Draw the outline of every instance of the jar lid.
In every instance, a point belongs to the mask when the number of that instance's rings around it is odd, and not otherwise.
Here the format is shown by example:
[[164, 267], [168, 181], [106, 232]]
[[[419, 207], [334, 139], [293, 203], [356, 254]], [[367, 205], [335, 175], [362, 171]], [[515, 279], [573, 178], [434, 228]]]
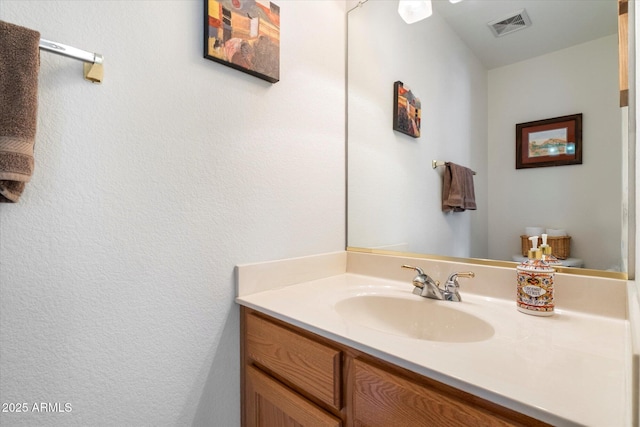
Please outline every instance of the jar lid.
[[551, 273], [555, 271], [548, 263], [540, 259], [529, 259], [518, 266], [518, 269], [537, 272]]

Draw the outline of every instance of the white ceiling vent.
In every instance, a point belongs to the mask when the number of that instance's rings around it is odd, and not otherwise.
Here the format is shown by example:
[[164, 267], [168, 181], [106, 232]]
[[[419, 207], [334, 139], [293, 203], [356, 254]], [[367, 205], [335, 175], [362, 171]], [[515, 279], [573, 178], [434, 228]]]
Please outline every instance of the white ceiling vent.
[[531, 21], [525, 9], [514, 13], [506, 17], [495, 20], [487, 24], [496, 38], [528, 27], [531, 25]]

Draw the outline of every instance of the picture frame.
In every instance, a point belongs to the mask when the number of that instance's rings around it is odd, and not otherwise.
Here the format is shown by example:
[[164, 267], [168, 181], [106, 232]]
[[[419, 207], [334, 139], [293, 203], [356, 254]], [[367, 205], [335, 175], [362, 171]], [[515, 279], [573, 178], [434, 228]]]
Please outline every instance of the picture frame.
[[411, 90], [400, 81], [394, 82], [393, 130], [403, 133], [415, 138], [420, 138], [421, 118], [421, 103], [419, 98], [415, 96]]
[[214, 61], [254, 76], [272, 83], [278, 82], [280, 78], [280, 7], [271, 1], [265, 0], [204, 0], [204, 58]]
[[582, 113], [529, 122], [516, 124], [516, 169], [582, 164]]

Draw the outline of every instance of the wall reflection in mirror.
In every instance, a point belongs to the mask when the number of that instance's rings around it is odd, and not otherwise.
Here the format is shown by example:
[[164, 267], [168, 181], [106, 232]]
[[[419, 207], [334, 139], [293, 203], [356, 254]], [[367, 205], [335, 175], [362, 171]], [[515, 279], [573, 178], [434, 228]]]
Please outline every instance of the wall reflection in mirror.
[[[624, 126], [625, 110], [619, 107], [618, 74], [617, 1], [504, 1], [466, 0], [455, 5], [445, 0], [434, 0], [432, 16], [408, 26], [398, 14], [398, 2], [370, 0], [348, 12], [348, 166], [348, 246], [425, 254], [513, 261], [522, 251], [521, 238], [527, 227], [564, 230], [571, 236], [570, 255], [588, 269], [624, 271], [626, 244], [623, 216], [626, 130]], [[515, 170], [515, 124], [582, 113], [583, 164]], [[473, 169], [477, 210], [443, 213], [442, 208], [443, 168], [431, 168], [432, 160], [450, 161]], [[421, 101], [421, 134], [418, 139], [392, 130], [394, 81], [404, 82]], [[525, 9], [532, 26], [497, 38], [486, 24]]]

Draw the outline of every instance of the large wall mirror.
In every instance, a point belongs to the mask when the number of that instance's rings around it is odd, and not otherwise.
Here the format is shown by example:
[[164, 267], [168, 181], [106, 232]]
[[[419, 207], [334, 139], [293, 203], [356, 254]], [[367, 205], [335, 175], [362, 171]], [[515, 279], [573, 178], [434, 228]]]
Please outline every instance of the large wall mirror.
[[[398, 0], [367, 0], [356, 5], [348, 13], [347, 114], [348, 221], [347, 246], [351, 248], [514, 262], [522, 250], [521, 237], [528, 227], [565, 230], [570, 237], [570, 254], [584, 269], [617, 272], [627, 272], [627, 182], [628, 172], [626, 108], [620, 108], [618, 73], [618, 12], [616, 0], [465, 0], [454, 4], [446, 0], [433, 0], [433, 16], [413, 24], [406, 24], [397, 12]], [[582, 164], [521, 169], [515, 167], [516, 146], [515, 131], [517, 124], [582, 113]], [[445, 213], [441, 210], [444, 168], [432, 168], [432, 160], [453, 162], [473, 169], [477, 210]], [[418, 139], [393, 130], [394, 84], [401, 80], [421, 102], [421, 134]], [[503, 20], [502, 27], [521, 25], [510, 17], [525, 10], [532, 24], [496, 38], [487, 23]]]

